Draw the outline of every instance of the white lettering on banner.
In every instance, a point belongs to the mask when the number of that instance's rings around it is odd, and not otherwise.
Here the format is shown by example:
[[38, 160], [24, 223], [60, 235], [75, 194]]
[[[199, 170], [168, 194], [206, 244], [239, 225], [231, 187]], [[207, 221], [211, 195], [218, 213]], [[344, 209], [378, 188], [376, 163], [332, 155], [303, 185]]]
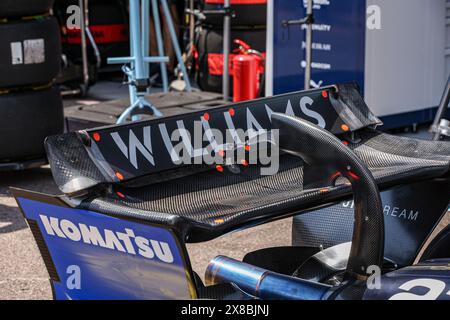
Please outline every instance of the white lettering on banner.
[[326, 123], [323, 117], [318, 113], [308, 108], [308, 106], [312, 106], [313, 102], [314, 102], [311, 97], [305, 96], [300, 101], [300, 107], [303, 113], [308, 116], [317, 120], [316, 124], [322, 128], [326, 128]]
[[[331, 51], [332, 49], [332, 45], [328, 43], [314, 43], [316, 42], [312, 43], [312, 49], [322, 51]], [[306, 44], [303, 40], [302, 45], [303, 50], [305, 47], [306, 49]]]
[[[313, 62], [311, 64], [312, 69], [329, 70], [332, 68], [331, 64], [327, 63], [323, 63]], [[306, 61], [303, 60], [301, 63], [301, 65], [304, 69], [306, 66]]]
[[[395, 218], [412, 221], [416, 221], [419, 217], [419, 211], [412, 209], [401, 208], [389, 205], [384, 205], [383, 208], [383, 213], [387, 216], [395, 217]], [[343, 208], [348, 208], [353, 209], [354, 207], [354, 202], [352, 201], [347, 201], [342, 203]]]
[[111, 133], [111, 136], [119, 149], [135, 168], [138, 169], [137, 158], [137, 150], [153, 165], [155, 165], [154, 158], [152, 154], [151, 133], [151, 128], [148, 126], [143, 128], [143, 137], [144, 142], [143, 145], [130, 128], [129, 133], [129, 142], [128, 146], [124, 143], [118, 132]]
[[154, 259], [155, 257], [161, 261], [170, 264], [174, 262], [174, 258], [168, 243], [146, 238], [141, 236], [136, 236], [133, 229], [125, 228], [123, 232], [114, 231], [109, 229], [105, 229], [101, 231], [95, 226], [91, 226], [81, 223], [75, 223], [69, 220], [51, 217], [41, 214], [40, 218], [45, 230], [48, 235], [70, 240], [74, 242], [81, 242], [90, 245], [118, 251], [132, 255], [138, 255], [148, 259]]
[[[313, 28], [312, 26], [313, 31], [317, 31], [330, 32], [332, 27], [331, 25], [325, 24], [313, 24]], [[308, 26], [305, 24], [300, 27], [304, 30], [307, 29]]]
[[[149, 126], [142, 128], [142, 133], [129, 129], [127, 145], [125, 133], [114, 132], [110, 133], [115, 144], [123, 155], [135, 169], [139, 169], [138, 153], [150, 164], [156, 166], [151, 139], [154, 135], [161, 136], [166, 150], [173, 164], [192, 164], [192, 160], [197, 164], [222, 164], [223, 159], [213, 155], [225, 146], [243, 146], [245, 141], [259, 142], [256, 144], [263, 149], [270, 144], [270, 140], [258, 141], [259, 137], [267, 136], [264, 131], [261, 120], [257, 118], [250, 108], [245, 108], [246, 128], [236, 129], [232, 117], [228, 111], [223, 113], [226, 126], [225, 131], [211, 128], [208, 120], [201, 116], [199, 121], [194, 121], [194, 130], [193, 134], [185, 128], [184, 120], [177, 120], [177, 128], [169, 132], [165, 122], [153, 127]], [[314, 122], [324, 129], [327, 123], [320, 113], [312, 110], [314, 100], [307, 96], [300, 98], [299, 105], [293, 107], [291, 100], [287, 100], [285, 114], [295, 117], [294, 107], [296, 107], [297, 112], [312, 118]], [[271, 157], [268, 159], [258, 159], [262, 163], [273, 164], [279, 160]], [[266, 115], [270, 121], [273, 111], [269, 105], [265, 104]], [[272, 151], [277, 146], [272, 143], [270, 147]], [[252, 147], [250, 153], [259, 151]], [[250, 155], [250, 159], [254, 159], [254, 155]], [[152, 130], [159, 130], [159, 132], [152, 132]], [[239, 156], [236, 163], [240, 163]], [[274, 156], [279, 153], [273, 152]]]

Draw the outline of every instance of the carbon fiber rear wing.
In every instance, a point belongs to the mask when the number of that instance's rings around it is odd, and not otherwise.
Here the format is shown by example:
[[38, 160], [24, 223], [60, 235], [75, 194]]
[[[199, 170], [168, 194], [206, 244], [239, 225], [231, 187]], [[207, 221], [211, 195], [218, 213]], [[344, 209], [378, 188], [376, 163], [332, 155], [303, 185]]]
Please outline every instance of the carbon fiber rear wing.
[[[208, 146], [218, 147], [213, 132], [218, 132], [224, 135], [240, 130], [272, 130], [270, 118], [272, 113], [283, 113], [296, 116], [312, 122], [337, 135], [356, 131], [366, 127], [375, 127], [382, 122], [373, 115], [363, 100], [355, 84], [345, 84], [292, 93], [208, 109], [207, 111], [194, 112], [122, 125], [112, 126], [49, 137], [45, 143], [48, 157], [54, 178], [61, 191], [70, 195], [78, 194], [100, 185], [130, 182], [135, 179], [151, 175], [157, 176], [161, 172], [181, 170], [185, 165], [179, 163], [176, 152], [176, 146], [181, 143], [189, 153], [193, 163], [200, 163], [196, 160]], [[201, 145], [195, 145], [191, 138], [200, 131], [205, 138]]]

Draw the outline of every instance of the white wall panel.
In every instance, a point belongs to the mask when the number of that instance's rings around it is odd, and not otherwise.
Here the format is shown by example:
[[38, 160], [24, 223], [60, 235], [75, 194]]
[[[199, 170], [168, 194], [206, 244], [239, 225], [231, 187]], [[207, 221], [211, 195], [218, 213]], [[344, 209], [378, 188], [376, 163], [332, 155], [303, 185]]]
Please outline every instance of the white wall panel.
[[366, 52], [365, 95], [366, 100], [371, 109], [379, 116], [389, 115], [429, 108], [438, 105], [449, 68], [449, 56], [446, 57], [446, 49], [449, 45], [448, 5], [450, 1], [446, 0], [367, 0], [367, 5], [378, 5], [381, 9], [381, 30], [366, 30]]

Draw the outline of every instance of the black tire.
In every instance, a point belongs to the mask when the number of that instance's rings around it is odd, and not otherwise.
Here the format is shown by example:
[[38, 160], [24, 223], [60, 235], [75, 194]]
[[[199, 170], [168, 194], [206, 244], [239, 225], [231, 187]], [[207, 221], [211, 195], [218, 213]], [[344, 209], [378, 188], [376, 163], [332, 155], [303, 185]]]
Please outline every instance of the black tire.
[[[235, 17], [231, 19], [231, 26], [265, 26], [267, 19], [267, 3], [261, 3], [261, 1], [257, 1], [253, 4], [236, 4], [231, 1], [230, 7], [235, 12]], [[223, 0], [221, 4], [214, 1], [203, 0], [204, 5], [203, 6], [205, 10], [219, 10], [223, 9]], [[214, 15], [212, 16], [207, 16], [205, 23], [215, 26], [223, 26], [223, 17], [219, 15]]]
[[45, 13], [49, 12], [53, 5], [54, 0], [0, 0], [0, 18], [14, 18], [31, 16]]
[[44, 145], [44, 139], [48, 136], [61, 133], [63, 132], [64, 122], [62, 101], [58, 87], [53, 87], [42, 91], [34, 91], [15, 93], [0, 95], [0, 162], [18, 161], [22, 160], [38, 158], [45, 156]]
[[[219, 54], [223, 52], [223, 39], [222, 30], [203, 28], [199, 35], [197, 43], [198, 55], [198, 64], [197, 83], [202, 90], [207, 91], [220, 93], [222, 90], [222, 73], [218, 74], [211, 74], [209, 71], [209, 62], [208, 58], [210, 54]], [[266, 29], [240, 29], [231, 31], [231, 41], [238, 39], [242, 40], [250, 45], [254, 49], [261, 52], [265, 52], [266, 34]], [[231, 48], [231, 52], [238, 47], [233, 43]], [[232, 81], [234, 80], [230, 76], [230, 88], [233, 87]]]
[[58, 21], [53, 17], [47, 17], [42, 19], [36, 20], [18, 21], [10, 23], [0, 24], [0, 88], [14, 88], [32, 85], [46, 84], [52, 81], [57, 75], [61, 66], [61, 47]]

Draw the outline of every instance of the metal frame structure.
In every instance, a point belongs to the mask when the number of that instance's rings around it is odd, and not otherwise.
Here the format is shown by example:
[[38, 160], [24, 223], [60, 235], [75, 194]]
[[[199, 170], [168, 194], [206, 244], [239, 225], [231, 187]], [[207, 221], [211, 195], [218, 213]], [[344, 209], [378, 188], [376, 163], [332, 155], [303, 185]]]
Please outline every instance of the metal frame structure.
[[[131, 0], [129, 5], [130, 23], [130, 48], [131, 52], [130, 57], [108, 58], [108, 64], [124, 64], [123, 71], [127, 75], [129, 88], [130, 100], [130, 105], [119, 118], [117, 122], [120, 124], [126, 122], [129, 117], [134, 121], [141, 119], [138, 114], [149, 114], [159, 117], [164, 115], [158, 109], [145, 99], [150, 84], [149, 75], [150, 71], [149, 66], [150, 63], [159, 63], [160, 65], [164, 92], [168, 92], [168, 77], [165, 65], [169, 60], [168, 56], [164, 56], [164, 47], [160, 22], [158, 1], [161, 5], [170, 35], [180, 70], [183, 74], [183, 78], [186, 84], [186, 91], [190, 92], [192, 90], [185, 65], [182, 56], [169, 8], [166, 0], [136, 0]], [[148, 56], [150, 47], [149, 38], [150, 2], [151, 1], [151, 11], [153, 16], [158, 50], [158, 56]]]
[[436, 141], [440, 139], [443, 135], [449, 137], [450, 135], [450, 122], [443, 118], [448, 110], [448, 108], [450, 101], [450, 75], [449, 75], [438, 109], [433, 123], [431, 127], [431, 131], [434, 135], [433, 139]]
[[[225, 14], [223, 22], [223, 55], [224, 59], [223, 64], [223, 79], [222, 83], [223, 99], [228, 101], [229, 97], [229, 90], [230, 92], [229, 85], [230, 81], [229, 76], [229, 59], [230, 47], [231, 19], [229, 14]], [[227, 13], [230, 9], [230, 0], [224, 0], [224, 9]]]
[[101, 55], [99, 49], [91, 32], [89, 26], [90, 22], [89, 21], [89, 0], [79, 0], [80, 10], [82, 14], [81, 25], [81, 40], [82, 46], [81, 44], [83, 67], [83, 82], [87, 89], [89, 85], [89, 65], [87, 53], [87, 39], [89, 39], [91, 45], [94, 51], [95, 57], [96, 57], [97, 67], [100, 67], [101, 63]]
[[283, 21], [282, 24], [283, 27], [288, 28], [289, 26], [300, 25], [298, 26], [307, 25], [306, 31], [305, 42], [305, 57], [306, 62], [304, 79], [304, 89], [308, 91], [311, 87], [311, 79], [312, 57], [312, 41], [313, 33], [312, 27], [314, 23], [313, 4], [313, 0], [307, 0], [307, 4], [306, 15], [304, 18], [297, 20], [291, 20]]

